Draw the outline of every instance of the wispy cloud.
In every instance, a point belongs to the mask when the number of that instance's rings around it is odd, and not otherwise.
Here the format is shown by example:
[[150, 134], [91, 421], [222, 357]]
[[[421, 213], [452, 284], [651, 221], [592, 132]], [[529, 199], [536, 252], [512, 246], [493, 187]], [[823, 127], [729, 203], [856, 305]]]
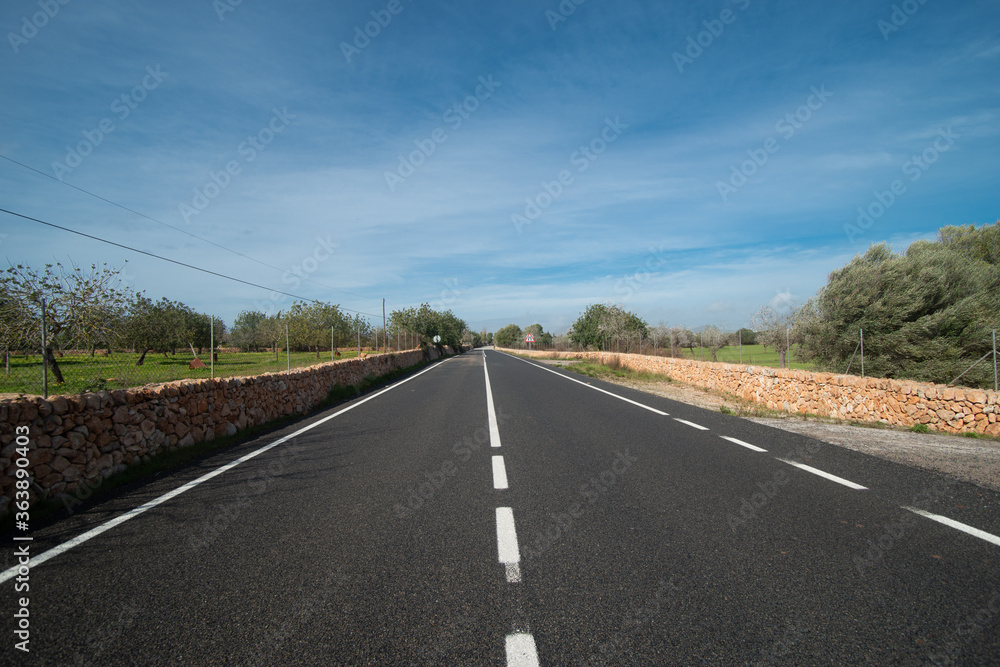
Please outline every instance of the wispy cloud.
[[[371, 19], [372, 5], [307, 2], [290, 7], [243, 3], [220, 19], [210, 2], [187, 0], [162, 6], [140, 0], [69, 4], [26, 44], [3, 54], [0, 152], [47, 173], [108, 117], [116, 126], [64, 180], [280, 268], [268, 270], [0, 160], [0, 184], [12, 209], [281, 289], [284, 270], [312, 252], [319, 237], [335, 240], [338, 249], [310, 275], [297, 292], [368, 312], [386, 298], [397, 307], [436, 300], [445, 285], [464, 285], [450, 307], [475, 328], [541, 322], [547, 330], [565, 329], [590, 302], [623, 301], [650, 321], [744, 324], [752, 311], [786, 289], [802, 302], [823, 285], [827, 275], [870, 242], [928, 237], [941, 225], [992, 221], [998, 217], [995, 181], [999, 151], [993, 3], [977, 0], [957, 7], [927, 4], [886, 41], [877, 26], [892, 7], [803, 6], [799, 3], [585, 3], [553, 28], [543, 5], [526, 1], [465, 8], [439, 2], [411, 3], [349, 60], [340, 47]], [[136, 286], [227, 318], [267, 297], [261, 290], [215, 281], [111, 248], [3, 218], [0, 226], [8, 259], [36, 264], [57, 260], [122, 262], [128, 256]], [[960, 136], [945, 168], [929, 169], [859, 241], [849, 242], [842, 227], [898, 175], [903, 164], [948, 125]], [[671, 57], [727, 8], [739, 14], [682, 73]], [[510, 220], [566, 170], [574, 177], [520, 235]], [[170, 74], [122, 120], [111, 105], [140, 85], [150, 66]], [[240, 146], [266, 129], [275, 109], [285, 109], [296, 118], [250, 159]], [[394, 190], [385, 178], [438, 131], [447, 135]], [[185, 220], [179, 208], [219, 180], [233, 160], [239, 169], [201, 211]], [[573, 161], [615, 117], [629, 126], [594, 159]], [[0, 8], [0, 27], [16, 33], [37, 4], [19, 1]], [[735, 167], [746, 180], [726, 199], [716, 184], [730, 180]], [[488, 98], [462, 106], [490, 76], [497, 84]], [[666, 259], [649, 269], [650, 248], [662, 248]], [[809, 96], [825, 86], [833, 94], [819, 106]]]

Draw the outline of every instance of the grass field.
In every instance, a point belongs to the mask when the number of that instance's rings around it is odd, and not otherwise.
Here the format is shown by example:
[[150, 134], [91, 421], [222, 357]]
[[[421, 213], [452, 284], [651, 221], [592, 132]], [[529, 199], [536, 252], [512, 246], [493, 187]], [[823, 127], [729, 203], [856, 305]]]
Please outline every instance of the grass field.
[[[743, 345], [742, 350], [742, 363], [762, 366], [779, 367], [778, 352], [772, 347], [765, 352], [763, 345]], [[740, 363], [740, 346], [727, 346], [717, 351], [717, 358], [718, 362], [735, 363]], [[815, 370], [815, 364], [801, 362], [796, 360], [799, 345], [792, 345], [787, 366], [794, 369]], [[696, 348], [692, 350], [683, 350], [685, 358], [712, 361], [711, 351], [703, 348]]]
[[[763, 345], [743, 345], [742, 350], [742, 363], [749, 365], [779, 367], [778, 352], [773, 348], [769, 348], [766, 352]], [[712, 356], [710, 350], [702, 348], [689, 349], [685, 348], [675, 348], [675, 352], [682, 358], [703, 361], [712, 361]], [[717, 361], [736, 364], [741, 363], [741, 351], [739, 346], [728, 346], [717, 351]], [[787, 366], [793, 369], [818, 370], [814, 363], [797, 361], [795, 356], [800, 346], [792, 345]], [[643, 354], [652, 354], [652, 348], [644, 345]], [[664, 349], [660, 348], [658, 352], [662, 353]]]
[[[123, 352], [108, 357], [83, 355], [68, 355], [56, 359], [66, 381], [57, 385], [49, 369], [48, 394], [71, 394], [102, 389], [118, 389], [183, 379], [201, 379], [210, 377], [209, 356], [207, 352], [199, 357], [206, 364], [206, 368], [188, 369], [193, 357], [189, 351], [166, 357], [162, 354], [148, 353], [142, 366], [135, 366], [139, 355]], [[215, 377], [245, 376], [286, 370], [286, 354], [278, 351], [277, 358], [273, 352], [256, 353], [220, 353], [214, 365]], [[0, 394], [20, 393], [41, 395], [43, 366], [41, 355], [11, 356], [9, 369], [0, 365]], [[290, 368], [305, 367], [330, 360], [330, 353], [321, 351], [318, 359], [315, 352], [290, 352]], [[357, 357], [356, 350], [341, 350], [341, 359]]]

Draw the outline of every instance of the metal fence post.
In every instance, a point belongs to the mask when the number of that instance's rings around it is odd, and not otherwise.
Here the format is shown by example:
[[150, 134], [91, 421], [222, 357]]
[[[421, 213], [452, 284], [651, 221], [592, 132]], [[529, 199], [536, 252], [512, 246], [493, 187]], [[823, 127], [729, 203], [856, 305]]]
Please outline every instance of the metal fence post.
[[290, 371], [290, 360], [289, 339], [288, 326], [287, 321], [285, 325], [286, 333], [286, 371]]
[[214, 313], [210, 317], [210, 379], [214, 379], [214, 358], [215, 354], [214, 343]]
[[864, 352], [863, 341], [864, 343], [863, 334], [863, 328], [860, 331], [860, 341], [861, 363], [861, 377], [863, 378], [865, 377], [864, 364]]
[[994, 328], [993, 333], [993, 351], [994, 373], [994, 379], [995, 391], [998, 391], [998, 373], [997, 352], [996, 335], [996, 331]]
[[43, 359], [43, 397], [47, 398], [48, 394], [47, 371], [48, 371], [47, 356], [46, 352], [47, 348], [46, 331], [46, 302], [43, 298], [41, 301], [41, 339], [42, 347], [41, 351]]

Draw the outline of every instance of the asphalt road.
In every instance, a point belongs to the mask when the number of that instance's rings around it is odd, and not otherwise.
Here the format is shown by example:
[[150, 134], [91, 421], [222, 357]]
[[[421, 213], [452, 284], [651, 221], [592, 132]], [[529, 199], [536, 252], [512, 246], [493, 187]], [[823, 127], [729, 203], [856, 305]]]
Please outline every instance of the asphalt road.
[[[490, 351], [465, 353], [354, 401], [149, 481], [34, 533], [30, 543], [3, 536], [4, 664], [625, 665], [1000, 664], [1000, 493], [734, 418]], [[15, 649], [20, 597], [28, 597], [30, 654]], [[27, 544], [32, 558], [27, 591], [16, 592], [16, 550]]]

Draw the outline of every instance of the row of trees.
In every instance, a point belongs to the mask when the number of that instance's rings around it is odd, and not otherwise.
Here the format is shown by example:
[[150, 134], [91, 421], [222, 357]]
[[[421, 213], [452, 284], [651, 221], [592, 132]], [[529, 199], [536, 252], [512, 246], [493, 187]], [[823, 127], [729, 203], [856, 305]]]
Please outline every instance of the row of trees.
[[552, 345], [554, 340], [552, 334], [544, 331], [541, 324], [536, 323], [529, 326], [522, 330], [517, 324], [509, 324], [503, 327], [493, 334], [493, 343], [502, 347], [514, 347], [523, 343], [526, 337], [530, 334], [532, 335], [536, 344], [544, 346], [548, 346]]
[[228, 338], [230, 344], [243, 350], [253, 352], [269, 348], [276, 351], [287, 344], [290, 349], [298, 351], [315, 351], [318, 359], [322, 350], [340, 347], [352, 347], [356, 341], [363, 340], [367, 343], [378, 333], [368, 321], [358, 315], [348, 315], [336, 305], [320, 302], [306, 302], [296, 301], [287, 312], [270, 315], [257, 311], [243, 311], [238, 314]]
[[317, 352], [335, 347], [350, 347], [360, 341], [366, 345], [383, 344], [395, 337], [413, 346], [433, 344], [437, 336], [441, 345], [482, 345], [481, 335], [469, 331], [465, 323], [450, 311], [436, 312], [427, 305], [393, 312], [387, 330], [375, 327], [359, 315], [349, 315], [333, 304], [317, 302], [295, 302], [287, 312], [270, 315], [256, 311], [241, 311], [228, 332], [224, 322], [165, 297], [155, 301], [133, 291], [122, 281], [122, 269], [96, 264], [88, 269], [52, 264], [39, 271], [23, 265], [12, 266], [0, 275], [0, 341], [6, 353], [41, 349], [43, 327], [45, 335], [44, 354], [56, 382], [64, 382], [57, 358], [57, 351], [104, 349], [109, 356], [114, 350], [131, 349], [139, 355], [135, 365], [142, 365], [149, 352], [168, 354], [192, 345], [200, 353], [214, 341], [216, 345], [227, 343], [248, 352], [285, 347], [287, 326], [288, 348]]

